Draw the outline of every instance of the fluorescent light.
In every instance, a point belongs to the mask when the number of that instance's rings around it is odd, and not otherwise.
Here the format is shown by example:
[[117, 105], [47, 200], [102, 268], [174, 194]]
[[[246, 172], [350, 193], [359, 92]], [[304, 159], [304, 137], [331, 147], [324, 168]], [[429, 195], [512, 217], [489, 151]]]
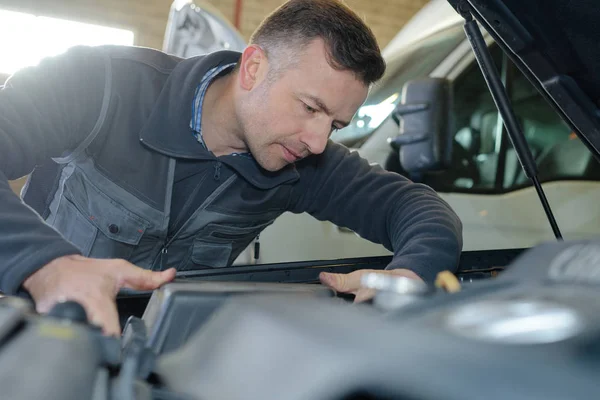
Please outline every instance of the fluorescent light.
[[71, 47], [77, 45], [87, 45], [91, 46], [104, 45], [134, 45], [134, 35], [132, 31], [47, 17], [40, 17], [30, 14], [0, 10], [0, 37], [7, 39], [0, 41], [0, 72], [10, 74], [24, 67], [37, 65], [42, 58], [61, 54]]

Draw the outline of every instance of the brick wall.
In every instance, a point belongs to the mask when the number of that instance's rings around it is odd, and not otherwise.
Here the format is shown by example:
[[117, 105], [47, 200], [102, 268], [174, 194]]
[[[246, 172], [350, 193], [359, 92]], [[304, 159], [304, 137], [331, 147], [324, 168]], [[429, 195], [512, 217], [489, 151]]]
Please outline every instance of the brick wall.
[[[37, 14], [77, 20], [90, 23], [103, 24], [119, 28], [133, 30], [136, 36], [136, 45], [161, 48], [171, 0], [0, 0], [0, 8], [18, 11], [32, 12]], [[381, 46], [385, 46], [408, 19], [422, 7], [429, 0], [345, 0], [347, 4], [357, 12], [372, 28]], [[266, 15], [282, 4], [285, 0], [242, 0], [240, 31], [246, 39]], [[236, 0], [207, 0], [233, 22]]]
[[[364, 19], [374, 32], [381, 47], [385, 46], [399, 30], [428, 0], [345, 0], [345, 3], [360, 15]], [[241, 22], [240, 31], [247, 40], [252, 32], [256, 28], [266, 15], [285, 2], [285, 0], [242, 0]], [[229, 20], [233, 22], [234, 14], [235, 0], [210, 0], [211, 4], [215, 5]]]

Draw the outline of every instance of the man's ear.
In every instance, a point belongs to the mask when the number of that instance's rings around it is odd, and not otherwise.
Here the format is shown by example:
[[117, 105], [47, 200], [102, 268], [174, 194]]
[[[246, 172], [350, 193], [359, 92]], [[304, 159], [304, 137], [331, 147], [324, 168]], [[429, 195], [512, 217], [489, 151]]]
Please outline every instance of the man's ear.
[[263, 80], [268, 68], [268, 63], [265, 51], [259, 46], [254, 44], [248, 46], [243, 52], [239, 62], [240, 62], [239, 75], [239, 80], [241, 87], [245, 90], [250, 90]]

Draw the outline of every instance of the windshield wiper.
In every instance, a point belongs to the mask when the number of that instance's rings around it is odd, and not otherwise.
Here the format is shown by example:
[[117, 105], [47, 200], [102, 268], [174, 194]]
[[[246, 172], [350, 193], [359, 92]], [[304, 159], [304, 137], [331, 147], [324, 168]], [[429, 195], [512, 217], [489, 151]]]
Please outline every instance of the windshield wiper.
[[538, 177], [537, 167], [534, 159], [525, 137], [518, 123], [499, 73], [496, 67], [477, 23], [474, 19], [466, 1], [449, 1], [459, 14], [465, 19], [464, 30], [473, 50], [475, 57], [496, 105], [522, 168], [527, 176], [532, 182], [537, 192], [556, 239], [562, 240], [562, 236]]

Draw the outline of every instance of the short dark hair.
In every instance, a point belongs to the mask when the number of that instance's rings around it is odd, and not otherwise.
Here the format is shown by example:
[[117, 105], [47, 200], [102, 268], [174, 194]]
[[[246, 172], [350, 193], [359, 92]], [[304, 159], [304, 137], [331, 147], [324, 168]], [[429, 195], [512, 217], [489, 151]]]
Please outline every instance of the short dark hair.
[[372, 31], [354, 11], [340, 1], [336, 0], [289, 0], [266, 17], [250, 38], [250, 43], [258, 45], [266, 51], [268, 56], [271, 50], [286, 48], [302, 48], [314, 40], [319, 38], [325, 41], [328, 57], [328, 63], [335, 69], [352, 71], [364, 83], [368, 85], [380, 79], [384, 73], [386, 66], [376, 39]]

